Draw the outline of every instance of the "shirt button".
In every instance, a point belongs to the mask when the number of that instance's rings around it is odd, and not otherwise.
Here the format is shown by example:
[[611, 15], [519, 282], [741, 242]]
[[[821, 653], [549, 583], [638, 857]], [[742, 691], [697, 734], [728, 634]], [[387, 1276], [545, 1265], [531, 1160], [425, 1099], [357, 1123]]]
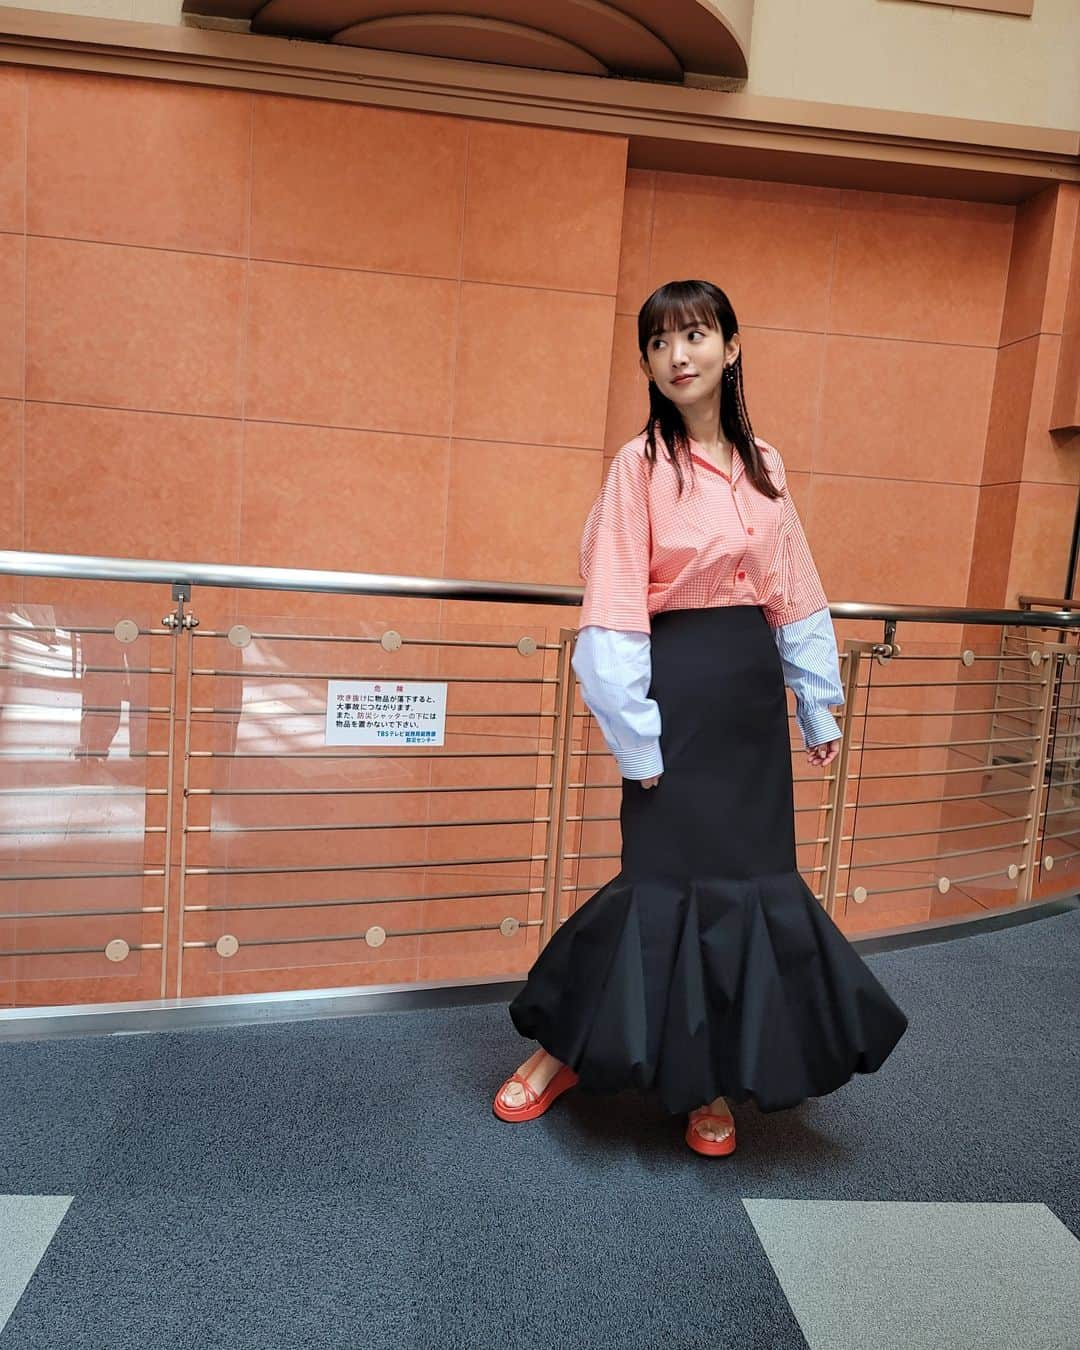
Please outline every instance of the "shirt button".
[[737, 574], [737, 579], [741, 580], [745, 579], [746, 575], [745, 571], [739, 571]]
[[755, 531], [753, 526], [747, 526], [747, 532], [749, 535], [753, 535]]

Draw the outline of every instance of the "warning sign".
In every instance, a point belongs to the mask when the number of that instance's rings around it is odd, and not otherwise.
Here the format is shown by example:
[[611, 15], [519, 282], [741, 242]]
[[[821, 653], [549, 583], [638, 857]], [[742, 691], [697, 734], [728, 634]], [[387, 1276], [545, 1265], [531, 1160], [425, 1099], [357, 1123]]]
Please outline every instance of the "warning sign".
[[445, 741], [445, 724], [447, 693], [447, 683], [417, 682], [329, 680], [328, 685], [325, 744], [374, 746], [397, 745], [443, 745]]

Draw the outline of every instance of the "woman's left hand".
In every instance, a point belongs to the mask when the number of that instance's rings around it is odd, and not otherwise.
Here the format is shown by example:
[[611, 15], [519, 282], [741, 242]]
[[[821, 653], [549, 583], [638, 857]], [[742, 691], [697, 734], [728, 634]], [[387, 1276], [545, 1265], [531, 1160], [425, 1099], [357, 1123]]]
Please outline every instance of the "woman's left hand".
[[807, 762], [812, 766], [825, 767], [835, 759], [839, 751], [840, 744], [839, 739], [811, 747], [806, 748]]

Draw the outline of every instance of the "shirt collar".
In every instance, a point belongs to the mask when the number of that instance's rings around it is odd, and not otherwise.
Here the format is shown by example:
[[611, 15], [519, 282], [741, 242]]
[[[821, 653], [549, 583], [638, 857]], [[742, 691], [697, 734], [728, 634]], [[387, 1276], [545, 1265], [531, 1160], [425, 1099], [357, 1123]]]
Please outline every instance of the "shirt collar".
[[[727, 479], [727, 475], [715, 465], [713, 461], [697, 450], [697, 442], [689, 438], [690, 451], [693, 459], [721, 477]], [[733, 445], [732, 454], [732, 473], [729, 481], [736, 483], [744, 471], [744, 464], [737, 448]]]

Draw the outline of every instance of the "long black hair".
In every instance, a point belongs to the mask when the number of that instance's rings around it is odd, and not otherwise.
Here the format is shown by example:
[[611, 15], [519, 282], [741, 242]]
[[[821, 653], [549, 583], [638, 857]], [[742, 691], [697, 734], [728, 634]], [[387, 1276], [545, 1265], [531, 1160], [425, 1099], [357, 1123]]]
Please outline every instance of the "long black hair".
[[[641, 355], [647, 360], [648, 343], [657, 334], [696, 323], [721, 331], [726, 344], [739, 329], [735, 313], [726, 294], [709, 281], [688, 280], [667, 283], [658, 289], [645, 301], [638, 314], [638, 342]], [[783, 495], [771, 481], [755, 439], [744, 401], [741, 351], [722, 379], [720, 393], [720, 428], [739, 452], [751, 481], [761, 494], [774, 499]], [[684, 486], [684, 464], [694, 473], [687, 431], [679, 408], [649, 379], [650, 414], [643, 433], [646, 437], [646, 454], [651, 470], [656, 461], [658, 441], [663, 443], [674, 466], [680, 497]]]

